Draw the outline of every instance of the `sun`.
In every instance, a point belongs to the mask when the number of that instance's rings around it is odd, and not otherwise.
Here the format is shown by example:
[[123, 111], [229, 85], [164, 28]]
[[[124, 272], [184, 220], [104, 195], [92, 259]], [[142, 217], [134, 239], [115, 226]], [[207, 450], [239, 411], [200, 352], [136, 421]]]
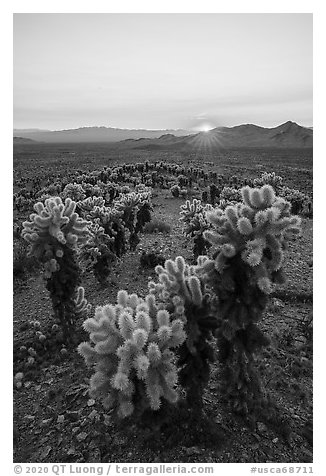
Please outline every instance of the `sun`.
[[198, 132], [200, 132], [191, 137], [189, 142], [193, 147], [195, 149], [199, 152], [206, 151], [213, 152], [214, 150], [218, 150], [222, 148], [221, 136], [218, 130], [210, 123], [206, 122], [196, 127]]
[[209, 132], [212, 128], [212, 126], [210, 124], [206, 123], [202, 124], [199, 128], [200, 132], [205, 132], [205, 133]]

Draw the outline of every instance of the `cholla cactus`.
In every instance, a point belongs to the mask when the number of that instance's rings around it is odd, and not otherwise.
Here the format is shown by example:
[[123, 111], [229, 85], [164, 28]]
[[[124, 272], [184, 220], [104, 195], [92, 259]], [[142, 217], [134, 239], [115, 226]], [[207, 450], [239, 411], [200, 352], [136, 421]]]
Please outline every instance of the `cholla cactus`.
[[158, 296], [158, 298], [174, 316], [184, 321], [187, 335], [187, 339], [178, 350], [178, 365], [180, 369], [180, 383], [186, 389], [188, 405], [196, 410], [196, 412], [200, 412], [203, 405], [202, 396], [209, 379], [210, 373], [209, 363], [215, 360], [214, 350], [212, 344], [212, 332], [216, 329], [218, 322], [214, 314], [214, 303], [209, 294], [205, 291], [203, 283], [195, 273], [195, 268], [186, 264], [184, 258], [180, 256], [174, 261], [167, 260], [164, 267], [157, 265], [156, 270], [159, 279], [159, 283], [149, 282], [150, 292]]
[[127, 193], [121, 196], [119, 200], [115, 203], [115, 208], [123, 213], [133, 211], [140, 203], [149, 198], [147, 193], [140, 193], [130, 192], [132, 193]]
[[145, 225], [151, 221], [151, 212], [153, 209], [150, 201], [147, 201], [147, 200], [142, 202], [138, 209], [136, 216], [135, 232], [137, 233], [143, 231]]
[[150, 193], [146, 192], [134, 193], [136, 192], [132, 192], [124, 195], [114, 204], [116, 211], [121, 214], [121, 219], [125, 227], [130, 231], [129, 244], [131, 251], [134, 251], [139, 241], [138, 232], [141, 231], [146, 222], [150, 221], [151, 217], [150, 212], [151, 208], [150, 201]]
[[203, 206], [200, 200], [196, 199], [193, 199], [192, 203], [188, 200], [187, 199], [185, 204], [180, 206], [181, 209], [180, 214], [180, 219], [186, 223], [189, 223], [193, 218], [199, 214], [202, 214], [207, 211], [212, 209], [211, 205], [207, 205]]
[[75, 299], [76, 313], [81, 314], [85, 312], [87, 313], [90, 312], [91, 308], [92, 308], [91, 303], [90, 305], [85, 297], [85, 291], [84, 289], [81, 285], [77, 290], [77, 295]]
[[84, 217], [88, 219], [89, 219], [89, 212], [90, 212], [96, 207], [104, 207], [105, 205], [105, 200], [101, 197], [96, 196], [92, 196], [78, 202], [77, 205], [78, 209], [82, 212]]
[[174, 362], [174, 349], [182, 344], [186, 336], [183, 327], [183, 322], [179, 319], [173, 319], [167, 310], [158, 308], [153, 295], [148, 295], [144, 301], [135, 294], [128, 295], [127, 291], [119, 291], [116, 305], [109, 304], [96, 309], [94, 318], [87, 319], [84, 324], [85, 330], [89, 332], [91, 344], [85, 342], [79, 345], [78, 349], [88, 365], [94, 367], [96, 373], [91, 377], [90, 386], [90, 392], [93, 397], [101, 398], [105, 409], [114, 409], [119, 417], [128, 417], [135, 411], [141, 414], [145, 409], [158, 410], [162, 404], [162, 398], [172, 403], [177, 402], [178, 394], [175, 388], [177, 381], [177, 369]]
[[241, 193], [239, 189], [231, 187], [224, 187], [221, 192], [220, 197], [221, 200], [224, 200], [230, 204], [232, 204], [238, 202], [240, 199], [241, 201]]
[[111, 240], [111, 244], [110, 248], [113, 253], [118, 257], [122, 256], [127, 250], [126, 228], [123, 222], [122, 217], [122, 212], [113, 207], [99, 206], [95, 205], [93, 209], [89, 213], [87, 216], [97, 225], [103, 228], [105, 234]]
[[178, 198], [180, 194], [181, 189], [180, 189], [179, 185], [175, 184], [170, 188], [171, 193], [173, 197]]
[[290, 204], [281, 198], [276, 198], [272, 187], [265, 185], [261, 189], [245, 187], [241, 190], [244, 203], [240, 203], [234, 206], [228, 206], [224, 211], [217, 209], [206, 214], [207, 219], [216, 230], [204, 231], [204, 236], [211, 244], [217, 248], [218, 253], [215, 260], [215, 267], [218, 272], [222, 272], [226, 266], [228, 260], [240, 254], [243, 261], [251, 267], [255, 274], [258, 287], [267, 295], [273, 291], [272, 282], [275, 276], [282, 266], [284, 258], [283, 250], [287, 240], [300, 233], [300, 219], [296, 216], [290, 216]]
[[101, 283], [105, 282], [110, 272], [110, 265], [116, 260], [116, 256], [114, 252], [115, 235], [111, 236], [107, 235], [104, 230], [98, 223], [95, 223], [90, 226], [90, 238], [79, 250], [78, 255], [81, 265], [84, 270], [92, 269], [97, 280]]
[[291, 211], [295, 214], [302, 214], [304, 210], [305, 205], [309, 200], [309, 196], [303, 193], [298, 190], [289, 188], [290, 187], [281, 187], [279, 190], [279, 195], [289, 202], [291, 203]]
[[80, 280], [80, 271], [76, 261], [76, 249], [78, 244], [86, 242], [89, 237], [88, 222], [80, 218], [75, 211], [76, 203], [69, 198], [63, 203], [60, 197], [45, 199], [45, 204], [39, 202], [33, 206], [36, 212], [30, 215], [30, 220], [23, 223], [22, 237], [30, 244], [30, 255], [34, 256], [44, 264], [44, 275], [47, 281], [47, 288], [50, 292], [55, 315], [61, 322], [67, 338], [70, 338], [76, 312], [76, 304], [74, 299]]
[[195, 275], [195, 271], [194, 267], [187, 265], [183, 257], [179, 256], [175, 261], [171, 260], [166, 260], [164, 267], [158, 265], [155, 269], [159, 279], [158, 283], [151, 281], [149, 283], [149, 292], [157, 295], [160, 300], [174, 302], [174, 298], [178, 295], [180, 303], [180, 309], [176, 305], [177, 312], [183, 320], [185, 319], [184, 312], [184, 303], [193, 303], [199, 306], [202, 304], [203, 296], [200, 287], [199, 279]]
[[[30, 215], [30, 221], [24, 221], [23, 226], [22, 236], [31, 246], [31, 254], [38, 258], [46, 261], [51, 254], [45, 252], [50, 250], [47, 245], [52, 245], [56, 253], [61, 246], [67, 246], [74, 248], [80, 243], [86, 242], [89, 236], [89, 232], [87, 227], [88, 222], [80, 218], [75, 211], [76, 203], [69, 198], [63, 203], [60, 197], [53, 197], [45, 200], [45, 204], [39, 202], [34, 205], [34, 210], [37, 212]], [[60, 257], [61, 253], [55, 254], [51, 257]]]
[[233, 404], [234, 409], [252, 417], [258, 411], [267, 410], [270, 404], [261, 384], [259, 376], [255, 369], [254, 353], [269, 342], [255, 324], [261, 317], [275, 283], [283, 281], [282, 268], [284, 260], [284, 250], [287, 240], [300, 233], [300, 218], [290, 215], [290, 204], [281, 198], [277, 198], [271, 186], [265, 184], [261, 189], [245, 187], [241, 190], [243, 202], [227, 207], [224, 211], [217, 209], [207, 213], [207, 218], [214, 230], [205, 231], [204, 236], [216, 250], [213, 261], [205, 257], [199, 257], [197, 271], [218, 297], [218, 314], [221, 324], [217, 333], [220, 359], [224, 369], [222, 377], [224, 397]]
[[210, 225], [206, 218], [206, 212], [212, 210], [212, 206], [210, 204], [202, 205], [200, 200], [193, 199], [192, 203], [187, 199], [185, 204], [181, 206], [180, 219], [184, 224], [184, 234], [194, 239], [194, 244], [193, 251], [195, 260], [201, 255], [205, 255], [211, 245], [203, 236], [204, 231], [210, 228]]
[[281, 176], [276, 175], [275, 172], [267, 173], [269, 172], [263, 172], [260, 178], [254, 179], [253, 183], [255, 187], [260, 187], [267, 184], [267, 185], [271, 185], [274, 189], [274, 190], [279, 191], [279, 188], [283, 186], [282, 185], [283, 180]]
[[69, 198], [75, 201], [79, 201], [84, 199], [86, 196], [85, 192], [81, 184], [73, 183], [68, 183], [65, 187], [60, 196], [64, 199]]

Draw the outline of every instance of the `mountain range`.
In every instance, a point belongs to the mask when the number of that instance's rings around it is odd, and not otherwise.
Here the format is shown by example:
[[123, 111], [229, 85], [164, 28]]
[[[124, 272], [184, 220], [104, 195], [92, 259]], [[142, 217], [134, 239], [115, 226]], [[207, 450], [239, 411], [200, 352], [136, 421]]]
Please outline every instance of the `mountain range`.
[[281, 148], [311, 148], [313, 144], [313, 132], [312, 128], [301, 126], [294, 122], [288, 121], [278, 126], [271, 128], [266, 128], [251, 124], [247, 124], [231, 127], [218, 127], [206, 132], [195, 133], [181, 129], [175, 130], [136, 130], [101, 127], [87, 127], [76, 129], [57, 131], [33, 130], [14, 130], [14, 143], [23, 143], [22, 139], [50, 143], [57, 143], [102, 142], [113, 143], [114, 147], [120, 148], [157, 149], [185, 149], [206, 148], [213, 149], [217, 148], [250, 147], [262, 148], [266, 147]]
[[122, 129], [102, 126], [100, 127], [85, 127], [74, 129], [69, 129], [56, 131], [37, 129], [14, 129], [14, 136], [44, 142], [55, 143], [102, 142], [116, 142], [128, 139], [151, 138], [157, 138], [164, 134], [172, 134], [177, 137], [191, 134], [191, 132], [183, 129], [171, 130], [157, 130], [135, 129]]

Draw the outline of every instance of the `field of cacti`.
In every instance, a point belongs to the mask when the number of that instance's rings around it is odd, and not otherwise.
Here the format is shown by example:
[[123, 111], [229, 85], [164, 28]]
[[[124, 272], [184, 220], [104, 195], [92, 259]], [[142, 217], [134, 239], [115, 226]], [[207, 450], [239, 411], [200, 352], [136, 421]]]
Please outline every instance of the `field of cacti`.
[[104, 148], [78, 150], [80, 146], [29, 146], [14, 149], [14, 350], [14, 462], [312, 462], [312, 151], [228, 151], [220, 156], [111, 151]]

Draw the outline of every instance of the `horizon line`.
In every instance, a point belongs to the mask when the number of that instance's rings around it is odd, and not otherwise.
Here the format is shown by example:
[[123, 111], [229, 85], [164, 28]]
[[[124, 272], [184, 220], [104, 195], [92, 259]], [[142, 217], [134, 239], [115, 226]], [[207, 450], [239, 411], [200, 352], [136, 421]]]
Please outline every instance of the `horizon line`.
[[[62, 132], [66, 131], [82, 129], [99, 128], [111, 129], [122, 130], [126, 130], [156, 131], [166, 131], [170, 130], [177, 131], [183, 130], [184, 131], [200, 132], [197, 125], [196, 129], [192, 127], [190, 128], [181, 127], [175, 128], [160, 128], [128, 127], [127, 128], [121, 127], [110, 126], [100, 125], [94, 125], [90, 126], [81, 126], [59, 129], [44, 129], [37, 127], [22, 127], [18, 128], [13, 126], [13, 129], [18, 131], [27, 129], [29, 130], [49, 132]], [[287, 120], [287, 121], [279, 123], [274, 126], [267, 127], [252, 123], [239, 123], [234, 125], [228, 126], [221, 125], [213, 127], [209, 130], [212, 130], [221, 127], [227, 127], [231, 128], [243, 125], [252, 125], [267, 129], [269, 129], [291, 122], [296, 124], [302, 127], [311, 128], [313, 127], [313, 124], [309, 125], [303, 125], [291, 120]]]

